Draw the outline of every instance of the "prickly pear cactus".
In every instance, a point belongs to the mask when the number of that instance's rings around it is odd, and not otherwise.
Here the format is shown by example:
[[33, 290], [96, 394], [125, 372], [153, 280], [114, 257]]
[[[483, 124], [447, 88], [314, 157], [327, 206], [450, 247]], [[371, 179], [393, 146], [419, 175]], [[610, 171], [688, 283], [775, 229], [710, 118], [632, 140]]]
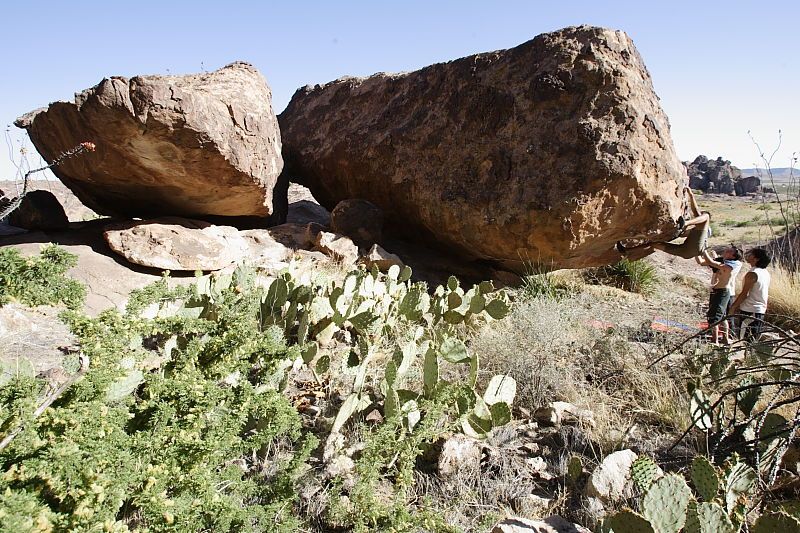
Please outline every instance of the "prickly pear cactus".
[[717, 496], [720, 481], [716, 468], [703, 456], [697, 456], [693, 461], [691, 467], [691, 478], [698, 495], [706, 502], [711, 502]]
[[758, 477], [754, 469], [745, 463], [737, 462], [733, 466], [727, 476], [725, 486], [725, 500], [728, 513], [732, 513], [736, 505], [740, 498], [746, 495], [755, 487]]
[[638, 489], [643, 492], [647, 491], [655, 480], [662, 474], [661, 469], [657, 466], [653, 460], [646, 456], [640, 456], [631, 464], [631, 477]]
[[583, 465], [582, 461], [579, 456], [573, 454], [570, 458], [567, 464], [566, 474], [566, 478], [567, 482], [570, 486], [576, 486], [578, 483], [583, 472]]
[[752, 533], [800, 533], [800, 522], [799, 520], [783, 512], [767, 513], [760, 516], [756, 522]]
[[688, 505], [692, 496], [690, 490], [683, 477], [675, 474], [668, 474], [654, 482], [643, 499], [642, 503], [643, 515], [650, 523], [655, 531], [659, 533], [677, 533], [685, 526]]
[[684, 530], [687, 533], [734, 533], [738, 530], [733, 524], [723, 509], [719, 504], [704, 502], [698, 503], [692, 502], [687, 513], [687, 518]]
[[605, 531], [613, 531], [613, 533], [656, 533], [649, 521], [640, 515], [630, 510], [625, 510], [606, 519], [603, 525]]

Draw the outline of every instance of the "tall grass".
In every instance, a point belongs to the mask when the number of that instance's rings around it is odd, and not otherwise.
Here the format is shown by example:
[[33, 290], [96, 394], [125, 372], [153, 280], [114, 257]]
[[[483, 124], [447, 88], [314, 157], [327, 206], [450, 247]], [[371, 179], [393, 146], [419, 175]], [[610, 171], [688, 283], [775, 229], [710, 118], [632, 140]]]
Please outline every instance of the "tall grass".
[[794, 319], [800, 319], [800, 272], [792, 272], [782, 267], [778, 266], [771, 270], [771, 280], [769, 293], [768, 314], [777, 316], [790, 317]]

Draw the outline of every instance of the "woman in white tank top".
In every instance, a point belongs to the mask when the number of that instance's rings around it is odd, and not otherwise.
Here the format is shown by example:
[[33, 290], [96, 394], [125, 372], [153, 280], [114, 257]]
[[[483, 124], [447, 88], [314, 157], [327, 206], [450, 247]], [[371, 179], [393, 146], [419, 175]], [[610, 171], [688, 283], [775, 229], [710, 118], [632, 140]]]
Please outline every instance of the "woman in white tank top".
[[746, 253], [745, 259], [752, 268], [745, 277], [742, 289], [731, 307], [731, 314], [739, 314], [744, 316], [740, 326], [742, 337], [752, 340], [756, 339], [760, 334], [765, 312], [767, 311], [769, 290], [771, 275], [766, 269], [772, 260], [765, 249], [757, 248]]

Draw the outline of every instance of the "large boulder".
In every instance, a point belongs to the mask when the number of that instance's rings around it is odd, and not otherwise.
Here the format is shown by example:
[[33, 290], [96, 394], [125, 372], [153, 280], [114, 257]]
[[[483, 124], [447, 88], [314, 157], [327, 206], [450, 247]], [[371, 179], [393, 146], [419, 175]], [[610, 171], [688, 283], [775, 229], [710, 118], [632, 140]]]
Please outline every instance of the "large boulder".
[[631, 39], [623, 32], [584, 26], [544, 34], [513, 49], [475, 55], [404, 74], [377, 74], [367, 78], [347, 78], [299, 89], [280, 117], [286, 172], [307, 187], [328, 210], [345, 198], [363, 198], [383, 209], [388, 228], [453, 248], [470, 257], [498, 263], [513, 271], [524, 271], [526, 263], [539, 263], [548, 267], [582, 267], [606, 264], [620, 260], [613, 244], [622, 239], [672, 239], [683, 208], [682, 192], [687, 177], [671, 141], [668, 119], [661, 108], [649, 74]]
[[57, 231], [67, 229], [69, 221], [63, 207], [54, 194], [46, 190], [35, 190], [27, 193], [22, 199], [18, 207], [9, 214], [8, 221], [10, 225], [29, 230]]
[[238, 62], [213, 72], [183, 76], [138, 76], [133, 78], [111, 77], [76, 95], [73, 102], [54, 102], [47, 108], [34, 111], [18, 119], [15, 124], [27, 130], [34, 145], [46, 161], [51, 162], [61, 153], [85, 141], [96, 143], [96, 151], [66, 160], [52, 170], [84, 204], [101, 214], [143, 218], [163, 215], [200, 216], [204, 215], [266, 217], [277, 211], [285, 216], [285, 195], [273, 195], [282, 167], [280, 134], [271, 102], [271, 91], [263, 77], [249, 64]]

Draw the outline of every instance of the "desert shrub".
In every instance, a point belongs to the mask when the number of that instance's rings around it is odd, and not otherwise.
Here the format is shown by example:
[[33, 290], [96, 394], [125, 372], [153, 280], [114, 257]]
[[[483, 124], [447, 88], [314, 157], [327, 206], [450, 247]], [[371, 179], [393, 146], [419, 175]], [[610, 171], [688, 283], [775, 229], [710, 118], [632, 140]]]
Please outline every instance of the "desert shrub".
[[[231, 273], [200, 277], [191, 288], [170, 288], [166, 278], [131, 294], [125, 314], [109, 310], [93, 320], [73, 310], [63, 315], [82, 345], [81, 364], [66, 363], [69, 387], [54, 389], [33, 375], [30, 364], [4, 369], [0, 389], [0, 466], [6, 473], [0, 480], [3, 503], [0, 524], [5, 529], [109, 530], [192, 531], [295, 531], [308, 520], [298, 499], [301, 473], [314, 477], [307, 462], [313, 451], [327, 465], [356, 458], [355, 472], [315, 479], [332, 487], [323, 506], [324, 524], [359, 530], [449, 530], [436, 510], [417, 500], [411, 490], [417, 459], [442, 433], [456, 428], [480, 438], [510, 421], [514, 382], [505, 375], [482, 381], [477, 357], [469, 353], [463, 339], [468, 332], [509, 314], [508, 297], [487, 282], [465, 290], [454, 277], [429, 294], [425, 285], [410, 282], [411, 270], [392, 268], [387, 275], [357, 269], [340, 279], [319, 282], [287, 273], [267, 278], [244, 266]], [[332, 423], [308, 428], [284, 392], [291, 374], [297, 378], [303, 371], [323, 387], [334, 382], [345, 400], [326, 399]], [[371, 405], [381, 406], [386, 422], [365, 431], [362, 413]], [[375, 497], [386, 486], [385, 498]]]
[[652, 431], [668, 434], [681, 429], [688, 420], [686, 398], [676, 379], [664, 369], [647, 369], [647, 362], [641, 349], [629, 341], [624, 330], [615, 328], [601, 331], [591, 325], [596, 316], [594, 296], [586, 291], [568, 298], [556, 299], [542, 297], [519, 301], [505, 321], [481, 332], [472, 342], [471, 347], [481, 358], [484, 367], [491, 372], [505, 371], [517, 381], [517, 404], [531, 412], [554, 401], [566, 401], [594, 412], [596, 427], [583, 428], [607, 451], [618, 445], [623, 433], [634, 424], [647, 427]]
[[47, 245], [42, 248], [39, 256], [23, 257], [17, 249], [9, 247], [0, 249], [0, 305], [9, 302], [12, 298], [30, 306], [63, 304], [72, 309], [80, 308], [85, 298], [85, 287], [77, 281], [66, 276], [66, 271], [77, 264], [76, 256], [55, 245]]
[[[91, 363], [87, 372], [35, 421], [29, 414], [49, 394], [45, 382], [28, 375], [15, 375], [0, 391], [2, 426], [6, 432], [15, 427], [23, 429], [0, 454], [0, 463], [5, 473], [0, 482], [3, 500], [2, 529], [12, 531], [31, 529], [84, 530], [101, 527], [113, 532], [133, 529], [193, 531], [204, 530], [295, 531], [299, 524], [292, 505], [297, 496], [293, 481], [317, 442], [303, 433], [299, 416], [281, 392], [265, 387], [273, 362], [292, 353], [280, 331], [262, 328], [258, 321], [259, 294], [237, 294], [232, 288], [220, 294], [214, 317], [200, 318], [172, 317], [145, 321], [136, 314], [104, 313], [92, 320], [72, 311], [67, 317]], [[283, 439], [294, 444], [291, 456], [274, 458], [268, 451]], [[162, 296], [164, 291], [150, 290], [151, 302]]]
[[587, 279], [591, 282], [611, 285], [627, 291], [647, 295], [654, 292], [659, 282], [658, 272], [654, 266], [642, 260], [631, 261], [627, 259], [623, 259], [615, 264], [586, 271]]

